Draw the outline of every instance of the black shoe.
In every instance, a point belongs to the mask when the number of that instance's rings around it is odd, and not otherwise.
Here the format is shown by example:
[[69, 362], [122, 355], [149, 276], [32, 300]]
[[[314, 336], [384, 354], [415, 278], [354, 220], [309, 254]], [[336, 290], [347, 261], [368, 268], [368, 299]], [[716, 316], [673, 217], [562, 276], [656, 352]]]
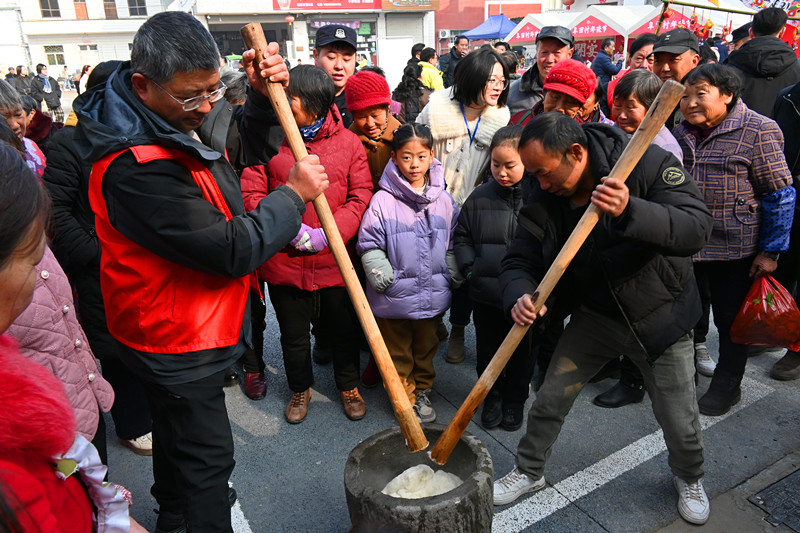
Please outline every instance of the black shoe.
[[726, 413], [736, 404], [741, 400], [741, 390], [740, 386], [741, 378], [736, 378], [724, 375], [717, 371], [713, 377], [710, 385], [707, 391], [698, 401], [698, 405], [700, 413], [711, 416], [719, 416]]
[[483, 403], [483, 407], [481, 415], [481, 424], [484, 428], [489, 429], [496, 427], [500, 424], [503, 416], [502, 401], [502, 397], [498, 392], [490, 391]]
[[514, 431], [518, 429], [522, 426], [524, 414], [524, 404], [508, 404], [503, 406], [503, 413], [501, 425], [502, 428], [508, 431]]
[[229, 366], [226, 370], [224, 378], [224, 387], [230, 387], [235, 386], [240, 384], [240, 378], [234, 366]]
[[605, 379], [620, 379], [620, 360], [618, 358], [610, 361], [599, 370], [596, 375], [589, 380], [589, 383], [596, 383]]
[[158, 513], [158, 517], [155, 530], [155, 533], [187, 533], [187, 527], [182, 515], [166, 511], [155, 511]]
[[643, 400], [645, 391], [642, 387], [632, 387], [620, 381], [610, 389], [594, 398], [594, 404], [606, 408], [616, 408], [635, 403], [639, 403]]

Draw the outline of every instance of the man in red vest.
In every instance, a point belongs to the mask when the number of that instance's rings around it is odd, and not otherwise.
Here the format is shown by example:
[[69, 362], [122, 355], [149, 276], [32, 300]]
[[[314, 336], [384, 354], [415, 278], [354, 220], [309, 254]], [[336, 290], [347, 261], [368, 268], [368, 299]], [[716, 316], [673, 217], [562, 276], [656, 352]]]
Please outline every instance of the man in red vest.
[[225, 370], [242, 355], [250, 334], [248, 300], [249, 274], [297, 235], [304, 206], [328, 187], [327, 177], [316, 156], [310, 156], [293, 167], [285, 185], [263, 199], [255, 209], [245, 213], [238, 178], [227, 156], [243, 157], [250, 164], [263, 164], [277, 151], [275, 114], [267, 100], [263, 77], [286, 84], [289, 76], [275, 42], [271, 44], [257, 70], [252, 49], [242, 57], [251, 84], [242, 122], [230, 127], [230, 107], [222, 100], [226, 87], [219, 81], [219, 52], [209, 32], [190, 14], [164, 11], [143, 24], [134, 38], [130, 62], [123, 63], [104, 85], [82, 95], [74, 104], [79, 118], [76, 142], [93, 166], [89, 193], [102, 249], [101, 283], [110, 332], [124, 345], [122, 360], [144, 384], [153, 415], [153, 494], [160, 508], [156, 532], [231, 532], [228, 480], [234, 466], [232, 437], [222, 387]]

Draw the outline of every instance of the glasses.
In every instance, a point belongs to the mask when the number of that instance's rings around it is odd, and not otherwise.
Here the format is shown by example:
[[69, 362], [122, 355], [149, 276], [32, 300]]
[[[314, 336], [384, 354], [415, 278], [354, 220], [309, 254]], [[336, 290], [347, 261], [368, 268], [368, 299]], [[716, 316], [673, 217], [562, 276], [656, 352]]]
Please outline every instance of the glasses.
[[220, 79], [220, 87], [206, 95], [202, 95], [182, 100], [177, 98], [167, 91], [153, 80], [150, 80], [154, 85], [175, 101], [181, 105], [184, 111], [192, 111], [200, 107], [206, 98], [210, 103], [214, 103], [220, 100], [224, 97], [227, 87]]
[[487, 80], [486, 85], [491, 88], [495, 88], [500, 87], [503, 91], [508, 85], [508, 80], [504, 79], [497, 79], [491, 78]]

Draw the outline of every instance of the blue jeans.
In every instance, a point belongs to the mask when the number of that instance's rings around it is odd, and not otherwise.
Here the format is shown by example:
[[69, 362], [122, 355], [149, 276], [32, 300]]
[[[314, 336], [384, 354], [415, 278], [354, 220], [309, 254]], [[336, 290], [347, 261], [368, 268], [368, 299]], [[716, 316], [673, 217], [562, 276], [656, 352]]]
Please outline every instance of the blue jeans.
[[[528, 414], [526, 432], [518, 445], [517, 464], [522, 471], [537, 479], [543, 476], [544, 468], [566, 417], [583, 387], [606, 363], [624, 353], [636, 364], [643, 374], [646, 389], [651, 399], [655, 417], [662, 429], [669, 455], [668, 462], [674, 474], [687, 482], [694, 482], [703, 476], [703, 450], [697, 402], [695, 394], [693, 343], [688, 333], [670, 347], [650, 366], [642, 349], [630, 329], [622, 318], [612, 317], [581, 307], [574, 312], [559, 342], [547, 371], [546, 377]], [[586, 439], [597, 438], [588, 433]]]

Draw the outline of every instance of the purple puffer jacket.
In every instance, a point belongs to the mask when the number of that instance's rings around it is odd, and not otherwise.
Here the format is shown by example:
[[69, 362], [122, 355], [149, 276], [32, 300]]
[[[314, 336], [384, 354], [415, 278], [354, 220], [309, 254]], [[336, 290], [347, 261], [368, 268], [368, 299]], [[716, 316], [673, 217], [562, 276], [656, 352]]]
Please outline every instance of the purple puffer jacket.
[[450, 276], [445, 259], [447, 251], [452, 249], [452, 238], [458, 215], [458, 209], [451, 195], [445, 191], [442, 164], [434, 159], [429, 172], [429, 186], [421, 196], [414, 191], [390, 159], [379, 182], [380, 190], [373, 197], [362, 219], [358, 237], [357, 250], [359, 256], [372, 249], [384, 249], [394, 270], [394, 280], [384, 293], [378, 293], [367, 283], [367, 297], [374, 314], [379, 317], [393, 319], [413, 319], [432, 318], [446, 311], [450, 303]]
[[16, 319], [6, 332], [19, 343], [21, 354], [51, 371], [64, 386], [66, 394], [75, 413], [78, 433], [91, 441], [95, 436], [101, 409], [106, 413], [114, 402], [114, 392], [111, 386], [101, 375], [85, 335], [78, 322], [69, 281], [50, 249], [46, 247], [43, 259], [36, 267], [37, 274], [32, 302]]

